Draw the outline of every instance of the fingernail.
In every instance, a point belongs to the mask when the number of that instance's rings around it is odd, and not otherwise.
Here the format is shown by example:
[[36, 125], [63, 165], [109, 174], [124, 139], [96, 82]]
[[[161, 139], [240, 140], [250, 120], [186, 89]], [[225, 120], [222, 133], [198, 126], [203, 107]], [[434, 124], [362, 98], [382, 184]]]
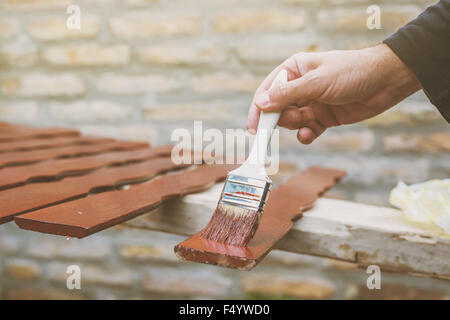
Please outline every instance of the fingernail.
[[261, 108], [267, 108], [270, 104], [270, 98], [268, 93], [263, 93], [256, 99], [255, 104]]
[[252, 128], [248, 128], [247, 130], [251, 135], [255, 135], [256, 134], [256, 130]]

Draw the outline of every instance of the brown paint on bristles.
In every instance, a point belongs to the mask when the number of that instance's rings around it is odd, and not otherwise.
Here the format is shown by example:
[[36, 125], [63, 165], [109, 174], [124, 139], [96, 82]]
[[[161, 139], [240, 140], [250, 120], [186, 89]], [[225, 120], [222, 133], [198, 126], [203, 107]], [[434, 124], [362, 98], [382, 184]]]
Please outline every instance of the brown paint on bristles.
[[207, 226], [199, 234], [202, 238], [226, 244], [237, 246], [246, 246], [253, 237], [259, 225], [260, 215], [258, 211], [245, 209], [236, 207], [219, 204], [215, 210], [213, 215]]

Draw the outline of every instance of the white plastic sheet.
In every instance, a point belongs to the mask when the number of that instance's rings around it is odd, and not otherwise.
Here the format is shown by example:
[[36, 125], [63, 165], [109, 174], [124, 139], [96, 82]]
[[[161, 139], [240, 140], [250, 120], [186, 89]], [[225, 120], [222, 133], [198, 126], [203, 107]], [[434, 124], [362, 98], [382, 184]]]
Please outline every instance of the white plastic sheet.
[[390, 203], [403, 211], [407, 219], [416, 223], [429, 224], [435, 225], [442, 229], [444, 233], [450, 235], [450, 179], [436, 179], [425, 182], [416, 184], [408, 185], [401, 181], [397, 185], [390, 193]]

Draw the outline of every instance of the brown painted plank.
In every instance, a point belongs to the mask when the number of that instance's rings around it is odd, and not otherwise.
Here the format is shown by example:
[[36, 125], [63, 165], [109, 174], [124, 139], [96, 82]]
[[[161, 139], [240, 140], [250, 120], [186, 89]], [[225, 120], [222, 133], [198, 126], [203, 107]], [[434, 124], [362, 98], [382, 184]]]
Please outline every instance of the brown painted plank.
[[187, 170], [180, 173], [171, 174], [159, 177], [147, 184], [133, 186], [128, 190], [107, 192], [53, 206], [17, 216], [13, 219], [20, 228], [53, 234], [81, 238], [132, 218], [156, 207], [164, 200], [185, 194], [204, 190], [216, 182], [225, 178], [229, 169], [236, 167], [228, 165], [203, 165], [191, 170]]
[[98, 137], [84, 136], [68, 136], [66, 137], [58, 137], [50, 139], [38, 139], [24, 140], [5, 142], [0, 142], [0, 153], [9, 152], [25, 151], [27, 150], [46, 149], [74, 145], [97, 143], [111, 142], [115, 139], [109, 138]]
[[130, 150], [148, 147], [148, 143], [140, 142], [121, 141], [101, 142], [88, 145], [77, 145], [41, 150], [37, 150], [23, 151], [7, 153], [0, 153], [0, 167], [15, 165], [20, 165], [42, 161], [55, 158], [79, 156], [83, 155], [96, 154], [108, 151], [121, 150]]
[[246, 247], [242, 247], [224, 244], [202, 238], [199, 235], [201, 231], [190, 238], [175, 246], [174, 250], [178, 257], [186, 260], [240, 269], [249, 270], [256, 266], [284, 235], [291, 229], [293, 222], [301, 216], [302, 208], [310, 207], [321, 193], [333, 186], [335, 182], [345, 175], [344, 171], [319, 167], [312, 167], [289, 179], [285, 184], [272, 191], [258, 228], [253, 238]]
[[13, 125], [13, 124], [6, 122], [0, 121], [0, 132], [5, 132], [14, 130], [16, 126]]
[[2, 130], [12, 132], [35, 132], [39, 130], [48, 129], [60, 129], [74, 131], [71, 129], [58, 127], [46, 128], [32, 126], [21, 124], [15, 124], [6, 122], [2, 122], [0, 125], [0, 130]]
[[26, 130], [35, 129], [35, 128], [29, 126], [16, 124], [5, 122], [0, 121], [0, 132], [4, 133], [5, 132], [12, 132], [22, 130], [22, 131]]
[[19, 186], [31, 181], [48, 180], [60, 178], [65, 176], [85, 173], [104, 166], [135, 162], [153, 158], [159, 156], [165, 156], [170, 155], [172, 146], [158, 146], [160, 147], [146, 148], [131, 151], [109, 152], [98, 155], [95, 155], [73, 158], [50, 160], [25, 166], [9, 167], [0, 170], [0, 190]]
[[12, 189], [6, 190], [0, 192], [0, 223], [4, 223], [12, 220], [14, 216], [20, 214], [56, 204], [72, 199], [84, 196], [91, 192], [100, 191], [105, 191], [120, 185], [139, 182], [146, 180], [157, 174], [171, 170], [185, 167], [189, 165], [177, 165], [173, 163], [170, 157], [163, 157], [125, 166], [109, 167], [103, 168], [83, 176], [66, 178], [62, 180], [46, 183], [36, 183]]
[[11, 132], [0, 132], [0, 142], [10, 141], [23, 140], [37, 138], [51, 138], [65, 136], [80, 136], [80, 132], [76, 130], [71, 129], [57, 128], [39, 128], [21, 127], [16, 130], [12, 130]]

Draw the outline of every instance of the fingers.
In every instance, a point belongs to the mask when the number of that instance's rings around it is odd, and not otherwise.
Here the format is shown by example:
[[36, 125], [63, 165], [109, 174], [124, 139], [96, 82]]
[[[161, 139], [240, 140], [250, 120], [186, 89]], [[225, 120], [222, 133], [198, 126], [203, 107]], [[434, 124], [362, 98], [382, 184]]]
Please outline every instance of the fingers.
[[276, 68], [265, 78], [256, 91], [253, 99], [249, 109], [247, 121], [246, 126], [248, 133], [255, 134], [257, 129], [259, 118], [260, 111], [255, 103], [255, 99], [259, 94], [268, 90], [276, 76], [283, 66], [281, 65]]
[[280, 116], [278, 123], [278, 125], [286, 128], [291, 130], [296, 129], [298, 128], [298, 124], [302, 122], [301, 113], [297, 107], [292, 106], [283, 110]]
[[[250, 133], [256, 132], [261, 108], [266, 112], [270, 112], [282, 110], [291, 106], [301, 106], [305, 104], [316, 95], [320, 88], [312, 84], [317, 82], [312, 81], [314, 73], [313, 71], [318, 67], [320, 60], [317, 55], [306, 53], [299, 53], [289, 58], [271, 72], [263, 81], [256, 91], [253, 100], [249, 109], [246, 127]], [[288, 83], [270, 90], [271, 84], [281, 69], [285, 69], [288, 73]], [[286, 115], [283, 121], [287, 121], [286, 125], [292, 127], [294, 123], [300, 123], [300, 117], [305, 117], [305, 114], [297, 114], [293, 111], [290, 116]], [[306, 117], [303, 121], [309, 121]]]
[[310, 144], [326, 130], [327, 129], [317, 122], [314, 121], [309, 123], [303, 127], [300, 128], [297, 133], [297, 138], [301, 143], [306, 144]]
[[[291, 130], [298, 130], [297, 137], [300, 142], [304, 144], [310, 144], [324, 132], [328, 126], [323, 124], [323, 117], [320, 119], [322, 112], [320, 105], [315, 105], [313, 106], [308, 106], [300, 108], [293, 106], [287, 107], [281, 114], [278, 124], [281, 126]], [[250, 109], [249, 115], [249, 119], [247, 123], [247, 127], [250, 133], [250, 128], [256, 131], [258, 121], [260, 112], [258, 108]], [[255, 114], [251, 116], [250, 112], [255, 112]]]
[[315, 114], [316, 110], [314, 107], [310, 106], [299, 108], [291, 106], [283, 110], [278, 123], [281, 126], [291, 130], [298, 129], [297, 137], [300, 142], [304, 144], [310, 144], [326, 130], [326, 126], [317, 118]]
[[[281, 64], [269, 73], [269, 74], [263, 81], [257, 90], [257, 94], [259, 92], [263, 92], [269, 90], [271, 86], [273, 81], [276, 77], [279, 72], [284, 68], [284, 64]], [[288, 74], [288, 79], [290, 78], [289, 75], [289, 71]]]
[[282, 110], [290, 106], [295, 105], [299, 106], [303, 105], [309, 101], [316, 98], [321, 94], [322, 88], [319, 81], [315, 80], [315, 71], [311, 71], [299, 78], [288, 82], [288, 83], [266, 91], [258, 93], [255, 97], [255, 105], [266, 112], [272, 112]]
[[260, 110], [255, 106], [257, 105], [252, 104], [249, 109], [247, 121], [246, 126], [247, 131], [251, 134], [254, 135], [256, 132], [259, 120]]
[[283, 111], [277, 124], [288, 129], [297, 129], [303, 125], [314, 120], [315, 117], [312, 108], [308, 106], [300, 108], [294, 106], [290, 106], [283, 110]]
[[297, 133], [297, 138], [301, 143], [305, 144], [309, 144], [313, 142], [313, 141], [316, 137], [312, 130], [310, 128], [306, 127], [302, 128], [300, 128]]

